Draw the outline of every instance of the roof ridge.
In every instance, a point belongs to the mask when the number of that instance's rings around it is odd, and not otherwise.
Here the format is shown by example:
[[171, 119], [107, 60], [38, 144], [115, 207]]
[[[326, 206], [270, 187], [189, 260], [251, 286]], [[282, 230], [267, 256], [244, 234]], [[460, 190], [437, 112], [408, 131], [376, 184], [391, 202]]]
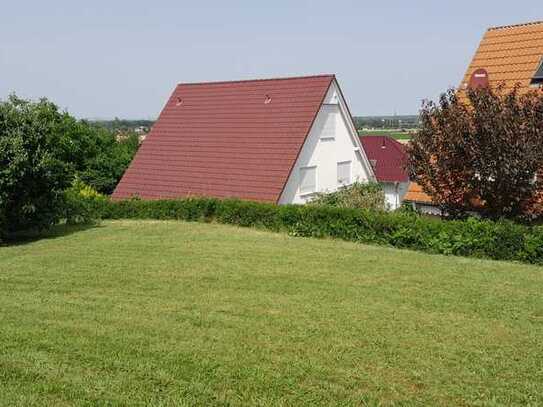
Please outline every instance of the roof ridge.
[[257, 82], [261, 82], [281, 80], [309, 79], [314, 78], [335, 78], [335, 74], [317, 74], [315, 75], [281, 77], [264, 78], [250, 79], [234, 80], [212, 81], [190, 82], [181, 82], [177, 85], [199, 85], [222, 84], [238, 83]]
[[499, 30], [504, 29], [516, 28], [520, 27], [536, 25], [543, 24], [543, 20], [539, 20], [541, 21], [535, 21], [531, 22], [523, 23], [508, 25], [489, 27], [487, 31]]

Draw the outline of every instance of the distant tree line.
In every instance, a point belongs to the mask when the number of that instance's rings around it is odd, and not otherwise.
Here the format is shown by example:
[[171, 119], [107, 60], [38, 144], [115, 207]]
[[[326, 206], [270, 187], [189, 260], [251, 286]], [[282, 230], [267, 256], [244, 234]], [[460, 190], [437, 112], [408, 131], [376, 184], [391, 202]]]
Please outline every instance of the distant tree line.
[[142, 128], [149, 130], [152, 126], [154, 124], [154, 120], [127, 120], [116, 118], [112, 120], [89, 120], [89, 123], [102, 127], [115, 132], [120, 131], [124, 132], [129, 131], [133, 131], [137, 129]]
[[379, 129], [414, 129], [419, 127], [420, 123], [418, 115], [404, 115], [402, 116], [357, 116], [353, 118], [356, 129], [370, 128]]

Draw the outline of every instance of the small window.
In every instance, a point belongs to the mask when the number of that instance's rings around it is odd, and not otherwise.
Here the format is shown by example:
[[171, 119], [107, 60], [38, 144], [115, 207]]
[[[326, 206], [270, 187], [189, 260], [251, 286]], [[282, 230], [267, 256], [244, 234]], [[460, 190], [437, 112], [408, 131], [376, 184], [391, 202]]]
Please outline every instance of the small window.
[[543, 60], [542, 60], [537, 71], [536, 72], [531, 81], [531, 85], [540, 86], [542, 86], [543, 84]]
[[316, 192], [316, 166], [311, 167], [304, 167], [300, 168], [300, 184], [299, 188], [301, 194], [307, 194]]
[[323, 105], [321, 110], [323, 115], [324, 121], [321, 132], [320, 136], [321, 140], [335, 140], [337, 122], [339, 113], [337, 105], [326, 104]]
[[341, 162], [337, 163], [337, 181], [338, 185], [342, 186], [345, 185], [349, 185], [351, 181], [351, 161], [344, 161], [346, 162]]

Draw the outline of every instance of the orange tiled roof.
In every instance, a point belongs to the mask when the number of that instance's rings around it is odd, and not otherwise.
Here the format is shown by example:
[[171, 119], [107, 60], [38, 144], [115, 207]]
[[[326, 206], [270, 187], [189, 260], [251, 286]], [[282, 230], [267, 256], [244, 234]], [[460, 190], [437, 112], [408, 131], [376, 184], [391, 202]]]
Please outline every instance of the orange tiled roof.
[[403, 199], [406, 201], [424, 203], [431, 204], [433, 203], [431, 197], [423, 191], [422, 187], [418, 183], [414, 182], [409, 183], [408, 191]]
[[[461, 89], [465, 89], [473, 73], [478, 69], [483, 69], [487, 70], [490, 87], [495, 87], [503, 82], [506, 90], [512, 88], [518, 83], [523, 91], [531, 90], [530, 83], [543, 60], [543, 21], [530, 23], [489, 28], [485, 34], [465, 74], [461, 84]], [[407, 201], [432, 204], [432, 198], [425, 193], [420, 185], [414, 182], [410, 182], [407, 194], [404, 199]]]
[[475, 70], [482, 68], [486, 70], [488, 74], [490, 87], [494, 87], [503, 82], [507, 90], [519, 83], [522, 90], [526, 91], [530, 89], [530, 82], [542, 61], [543, 55], [543, 21], [530, 23], [489, 28], [485, 34], [465, 74], [460, 88], [465, 88]]

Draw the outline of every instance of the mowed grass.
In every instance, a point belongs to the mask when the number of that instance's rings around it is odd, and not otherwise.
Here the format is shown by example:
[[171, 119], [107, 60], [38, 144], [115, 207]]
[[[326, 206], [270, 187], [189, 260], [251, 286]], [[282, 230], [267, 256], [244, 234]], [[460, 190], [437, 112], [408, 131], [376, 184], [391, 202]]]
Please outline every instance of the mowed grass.
[[543, 269], [533, 266], [430, 255], [328, 240], [308, 239], [222, 225], [150, 221], [117, 221], [16, 246], [0, 247], [0, 406], [46, 406], [293, 405], [317, 405], [534, 406], [543, 404]]
[[366, 131], [362, 130], [358, 130], [360, 136], [388, 136], [393, 138], [397, 140], [409, 140], [412, 138], [412, 134], [409, 133], [411, 132], [404, 132], [392, 130], [370, 130]]

